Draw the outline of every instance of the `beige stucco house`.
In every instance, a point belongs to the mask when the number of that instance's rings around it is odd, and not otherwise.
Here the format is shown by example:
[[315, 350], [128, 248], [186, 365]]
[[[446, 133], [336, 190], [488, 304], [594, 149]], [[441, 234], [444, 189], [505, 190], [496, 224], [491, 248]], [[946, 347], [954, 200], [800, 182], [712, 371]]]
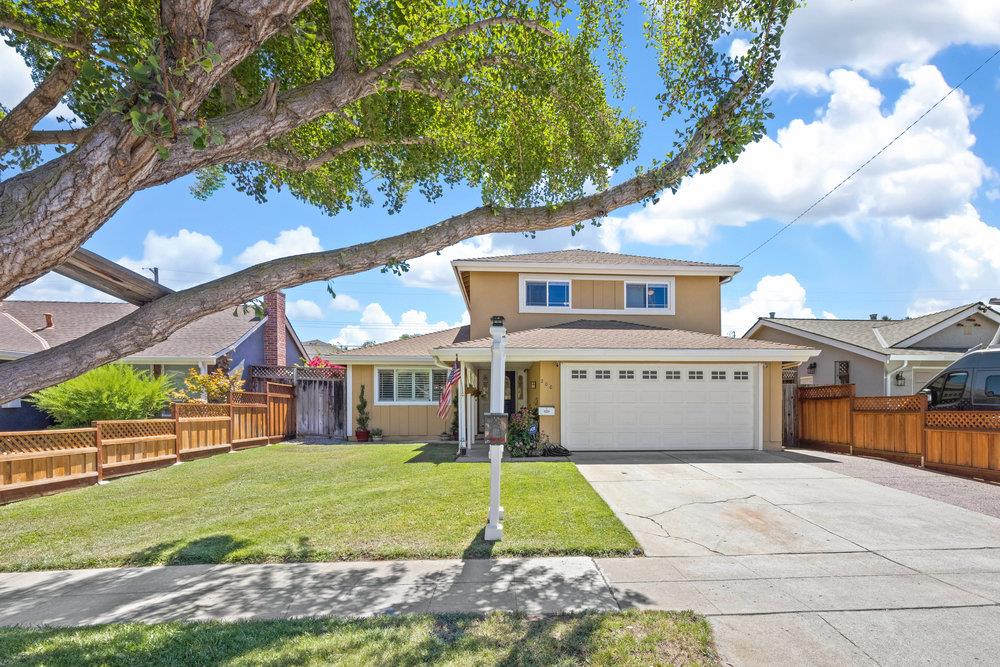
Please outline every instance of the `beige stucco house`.
[[615, 449], [755, 449], [781, 447], [781, 365], [801, 363], [819, 351], [809, 346], [721, 336], [721, 289], [741, 268], [734, 266], [578, 250], [453, 261], [453, 270], [471, 318], [467, 326], [340, 353], [327, 357], [346, 366], [352, 417], [363, 385], [370, 405], [371, 425], [382, 428], [387, 437], [435, 438], [449, 426], [437, 416], [437, 401], [449, 367], [458, 359], [464, 380], [459, 384], [460, 442], [471, 443], [481, 434], [488, 403], [491, 316], [502, 315], [507, 329], [504, 408], [509, 414], [523, 407], [539, 409], [539, 428], [545, 437], [572, 450]]
[[913, 318], [899, 319], [881, 318], [874, 314], [866, 320], [762, 318], [743, 336], [749, 340], [759, 340], [814, 347], [820, 350], [819, 354], [797, 368], [797, 383], [805, 385], [855, 384], [857, 396], [909, 395], [918, 391], [942, 370], [971, 349], [987, 346], [996, 334], [1000, 319], [1000, 314], [983, 303], [977, 302]]

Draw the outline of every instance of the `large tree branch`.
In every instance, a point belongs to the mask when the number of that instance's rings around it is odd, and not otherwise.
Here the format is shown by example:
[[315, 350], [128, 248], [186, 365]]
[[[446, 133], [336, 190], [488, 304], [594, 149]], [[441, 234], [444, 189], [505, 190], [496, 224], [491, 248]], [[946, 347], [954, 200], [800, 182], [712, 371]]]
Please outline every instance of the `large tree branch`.
[[252, 160], [262, 162], [277, 168], [295, 172], [303, 172], [313, 170], [350, 151], [372, 146], [417, 145], [431, 143], [432, 139], [419, 137], [405, 137], [407, 138], [381, 140], [375, 139], [358, 138], [350, 139], [321, 153], [313, 158], [304, 158], [291, 153], [272, 149], [260, 149], [251, 155]]
[[60, 59], [42, 82], [32, 91], [0, 121], [0, 155], [11, 148], [20, 144], [37, 122], [53, 109], [74, 83], [79, 71], [79, 65], [75, 59], [65, 56]]
[[59, 144], [68, 145], [80, 143], [88, 134], [91, 128], [73, 128], [75, 129], [57, 130], [33, 130], [29, 132], [20, 140], [19, 144], [24, 145], [52, 145]]
[[243, 303], [268, 292], [363, 271], [441, 250], [458, 242], [482, 234], [539, 231], [564, 227], [605, 215], [617, 209], [649, 199], [667, 186], [675, 186], [696, 166], [710, 143], [720, 137], [749, 86], [737, 85], [730, 96], [723, 99], [712, 114], [701, 121], [682, 150], [666, 164], [606, 190], [553, 207], [497, 208], [483, 206], [421, 229], [349, 247], [273, 260], [180, 292], [170, 294], [145, 305], [125, 317], [77, 339], [21, 359], [0, 365], [0, 402], [11, 400], [67, 379], [99, 366], [140, 352], [165, 339], [181, 327], [204, 316]]
[[107, 52], [98, 51], [93, 45], [78, 41], [70, 40], [50, 35], [9, 17], [0, 17], [0, 28], [4, 28], [20, 34], [34, 38], [65, 50], [80, 52], [97, 58], [115, 66], [126, 67], [125, 63], [114, 55]]
[[194, 46], [196, 42], [204, 42], [207, 34], [209, 18], [213, 2], [209, 0], [160, 0], [160, 17], [161, 23], [169, 38], [168, 51], [173, 62], [196, 57]]
[[[324, 114], [335, 112], [380, 90], [379, 86], [410, 60], [449, 41], [498, 26], [517, 25], [548, 35], [552, 34], [549, 29], [534, 21], [513, 17], [493, 17], [457, 27], [404, 50], [381, 65], [360, 73], [336, 70], [331, 75], [269, 98], [267, 104], [260, 104], [215, 118], [210, 123], [213, 128], [220, 131], [226, 139], [224, 144], [199, 150], [187, 145], [176, 145], [170, 156], [141, 185], [141, 189], [161, 184], [205, 167], [239, 161], [253, 151]], [[404, 76], [398, 81], [388, 83], [390, 88], [422, 93], [439, 99], [444, 92], [411, 76]]]
[[354, 27], [354, 20], [350, 0], [327, 0], [329, 23], [334, 54], [335, 68], [352, 73], [357, 71], [357, 64], [356, 59], [358, 47]]

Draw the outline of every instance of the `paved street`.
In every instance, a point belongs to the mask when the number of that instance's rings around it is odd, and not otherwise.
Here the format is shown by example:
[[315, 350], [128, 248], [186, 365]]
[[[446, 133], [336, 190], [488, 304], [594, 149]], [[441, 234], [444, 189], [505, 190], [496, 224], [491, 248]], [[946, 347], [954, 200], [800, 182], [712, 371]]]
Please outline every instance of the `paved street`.
[[531, 614], [631, 608], [693, 609], [710, 617], [724, 658], [730, 664], [961, 664], [994, 659], [1000, 649], [1000, 519], [836, 472], [832, 460], [811, 454], [655, 453], [576, 455], [579, 468], [639, 538], [650, 557], [629, 559], [559, 558], [189, 566], [0, 574], [0, 625], [77, 625], [120, 621], [221, 620], [438, 611], [520, 611]]

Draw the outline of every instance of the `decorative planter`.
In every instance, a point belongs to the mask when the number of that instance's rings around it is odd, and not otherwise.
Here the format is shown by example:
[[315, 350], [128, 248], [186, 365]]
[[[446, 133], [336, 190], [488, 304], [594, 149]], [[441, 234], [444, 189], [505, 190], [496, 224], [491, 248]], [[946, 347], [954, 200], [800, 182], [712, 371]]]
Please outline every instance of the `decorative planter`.
[[366, 430], [358, 429], [355, 432], [356, 442], [368, 442], [370, 437], [370, 433]]
[[374, 442], [382, 442], [383, 440], [383, 436], [371, 436], [371, 441]]

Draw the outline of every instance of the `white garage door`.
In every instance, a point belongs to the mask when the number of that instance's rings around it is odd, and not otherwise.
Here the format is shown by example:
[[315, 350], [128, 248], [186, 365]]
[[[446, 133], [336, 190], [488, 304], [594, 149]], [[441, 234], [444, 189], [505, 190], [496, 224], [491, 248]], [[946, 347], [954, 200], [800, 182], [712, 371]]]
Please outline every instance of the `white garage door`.
[[752, 364], [714, 364], [656, 364], [563, 364], [561, 373], [562, 419], [562, 444], [571, 450], [710, 449], [751, 449], [755, 447], [757, 426], [756, 409], [757, 367]]

